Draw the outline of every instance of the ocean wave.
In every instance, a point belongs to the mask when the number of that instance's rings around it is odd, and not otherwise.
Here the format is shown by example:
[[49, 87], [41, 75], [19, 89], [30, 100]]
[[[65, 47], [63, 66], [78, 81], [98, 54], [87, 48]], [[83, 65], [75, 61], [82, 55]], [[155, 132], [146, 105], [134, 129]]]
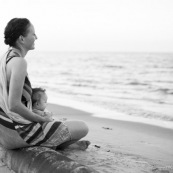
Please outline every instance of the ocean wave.
[[157, 88], [159, 89], [155, 89], [154, 92], [158, 92], [162, 94], [169, 95], [173, 95], [173, 89], [163, 88]]
[[132, 82], [127, 82], [126, 85], [144, 85], [142, 86], [150, 85], [148, 83], [144, 83], [137, 81], [130, 81]]
[[109, 68], [121, 69], [125, 68], [122, 66], [110, 65], [105, 65], [104, 64], [103, 69], [104, 67]]
[[155, 83], [160, 83], [173, 84], [173, 81], [169, 80], [171, 81], [166, 80], [162, 81], [164, 80], [155, 80]]
[[93, 85], [89, 84], [91, 85], [87, 84], [78, 84], [80, 83], [76, 84], [75, 83], [70, 85], [76, 87], [80, 87], [93, 88], [97, 88], [97, 86]]
[[149, 119], [153, 119], [167, 121], [173, 121], [173, 116], [171, 116], [166, 114], [153, 111], [145, 109], [140, 108], [140, 106], [134, 104], [120, 103], [115, 102], [111, 103], [106, 102], [104, 101], [100, 101], [90, 100], [90, 105], [91, 103], [97, 105], [98, 105], [106, 109], [112, 110], [113, 111], [117, 111], [123, 113], [125, 113], [127, 115], [137, 117], [141, 117]]

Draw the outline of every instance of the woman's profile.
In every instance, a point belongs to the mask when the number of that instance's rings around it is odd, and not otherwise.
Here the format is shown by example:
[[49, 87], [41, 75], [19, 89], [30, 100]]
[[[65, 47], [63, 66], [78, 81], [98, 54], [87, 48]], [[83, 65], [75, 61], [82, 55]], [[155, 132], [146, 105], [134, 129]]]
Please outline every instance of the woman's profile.
[[54, 121], [50, 115], [44, 116], [40, 116], [32, 111], [32, 100], [31, 102], [32, 87], [28, 76], [27, 69], [27, 62], [25, 59], [27, 52], [35, 48], [35, 42], [37, 38], [33, 24], [29, 20], [25, 18], [14, 18], [10, 20], [5, 28], [4, 35], [5, 41], [4, 39], [5, 44], [9, 45], [8, 51], [1, 57], [0, 62], [0, 133], [1, 137], [0, 142], [3, 146], [7, 148], [12, 149], [29, 146], [42, 146], [49, 147], [54, 149], [75, 148], [82, 149], [86, 149], [90, 143], [89, 141], [78, 141], [87, 135], [88, 131], [88, 127], [84, 122], [80, 121], [68, 121], [64, 122], [58, 121]]

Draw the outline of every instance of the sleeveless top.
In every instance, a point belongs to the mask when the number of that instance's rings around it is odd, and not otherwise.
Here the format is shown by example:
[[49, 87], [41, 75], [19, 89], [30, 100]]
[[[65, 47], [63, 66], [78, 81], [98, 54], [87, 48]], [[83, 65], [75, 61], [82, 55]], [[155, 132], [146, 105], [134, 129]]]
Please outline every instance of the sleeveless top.
[[[27, 104], [28, 102], [31, 98], [32, 93], [32, 89], [31, 84], [28, 77], [28, 74], [25, 78], [23, 89], [21, 100], [21, 101], [27, 108]], [[12, 52], [12, 50], [9, 50], [9, 53], [7, 54], [6, 65], [12, 58], [16, 57], [20, 57], [20, 55], [16, 52]], [[8, 83], [7, 90], [8, 92], [9, 90], [9, 85]]]
[[[46, 122], [36, 122], [28, 121], [21, 116], [21, 115], [9, 112], [7, 116], [8, 109], [9, 108], [4, 106], [3, 101], [7, 102], [7, 100], [9, 89], [7, 92], [8, 86], [9, 85], [5, 83], [6, 84], [0, 86], [0, 93], [5, 99], [3, 100], [0, 96], [2, 106], [5, 111], [6, 112], [3, 111], [0, 107], [0, 143], [7, 148], [12, 149], [29, 146], [40, 146], [54, 148], [54, 149], [58, 146], [64, 142], [72, 140], [71, 139], [71, 135], [66, 125], [60, 121]], [[21, 99], [22, 103], [30, 109], [31, 109], [31, 97], [32, 91], [31, 84], [27, 75], [26, 75], [23, 87], [23, 91]], [[5, 72], [6, 65], [12, 58], [16, 57], [20, 57], [20, 55], [15, 52], [10, 51], [5, 54], [5, 55], [2, 60], [3, 63], [0, 69], [3, 73], [7, 74]], [[2, 79], [4, 79], [3, 76], [0, 79], [1, 84], [4, 80], [1, 80]], [[5, 89], [5, 95], [1, 90]], [[5, 75], [5, 81], [6, 81], [6, 77]]]

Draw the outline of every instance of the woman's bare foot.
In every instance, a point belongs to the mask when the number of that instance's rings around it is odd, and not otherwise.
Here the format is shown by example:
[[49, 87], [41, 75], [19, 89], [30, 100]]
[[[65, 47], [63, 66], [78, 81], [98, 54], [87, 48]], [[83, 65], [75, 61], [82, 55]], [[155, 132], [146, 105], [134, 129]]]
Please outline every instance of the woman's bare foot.
[[67, 149], [75, 149], [82, 150], [86, 150], [90, 144], [90, 141], [82, 140], [84, 141], [78, 141], [68, 146]]

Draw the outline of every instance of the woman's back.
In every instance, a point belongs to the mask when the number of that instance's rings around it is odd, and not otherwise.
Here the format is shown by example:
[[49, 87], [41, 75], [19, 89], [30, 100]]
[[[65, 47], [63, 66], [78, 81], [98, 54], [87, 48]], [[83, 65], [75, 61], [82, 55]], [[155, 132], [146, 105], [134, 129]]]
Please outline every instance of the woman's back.
[[[20, 57], [19, 52], [18, 54], [15, 50], [11, 49], [7, 55], [6, 64], [7, 81], [7, 90], [9, 91], [10, 80], [11, 78], [11, 74], [13, 74], [13, 78], [14, 76], [16, 79], [20, 76], [18, 83], [20, 82], [21, 78], [20, 74], [22, 73], [25, 74], [25, 77], [23, 86], [23, 90], [21, 100], [24, 105], [27, 106], [27, 103], [31, 98], [32, 91], [31, 84], [27, 75], [26, 66], [26, 62], [24, 58]], [[15, 71], [15, 74], [14, 72], [12, 73], [12, 71]], [[13, 87], [12, 85], [11, 89]]]

